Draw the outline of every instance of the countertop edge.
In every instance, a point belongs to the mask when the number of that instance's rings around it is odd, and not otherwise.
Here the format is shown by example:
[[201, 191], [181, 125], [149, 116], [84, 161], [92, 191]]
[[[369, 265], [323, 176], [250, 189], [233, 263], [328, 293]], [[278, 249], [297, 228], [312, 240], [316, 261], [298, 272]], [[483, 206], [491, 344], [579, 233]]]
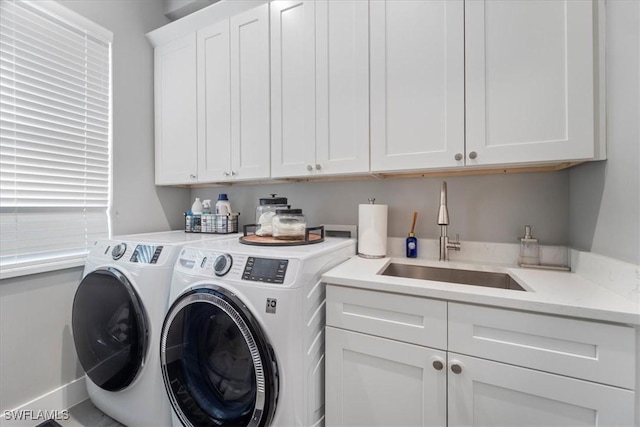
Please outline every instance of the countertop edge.
[[[550, 294], [549, 290], [536, 289], [537, 285], [525, 280], [525, 287], [532, 292], [522, 293], [512, 290], [483, 288], [481, 293], [471, 285], [450, 284], [439, 282], [421, 281], [410, 279], [397, 280], [398, 278], [389, 279], [377, 273], [393, 259], [389, 258], [373, 260], [364, 263], [356, 257], [349, 260], [324, 274], [321, 279], [329, 285], [349, 287], [384, 292], [496, 307], [560, 316], [640, 326], [640, 310], [630, 302], [620, 301], [625, 306], [618, 310], [612, 309], [605, 304], [601, 307], [596, 306], [601, 298], [615, 299], [620, 296], [611, 293], [605, 288], [598, 289], [598, 285], [573, 273], [557, 272], [543, 272], [549, 277], [570, 282], [578, 290], [573, 301], [554, 300], [553, 295], [544, 295], [544, 300], [540, 299], [543, 293]], [[507, 270], [522, 281], [522, 271], [505, 267], [498, 268]], [[579, 293], [581, 284], [584, 288], [584, 295]], [[556, 274], [565, 276], [552, 276]], [[637, 308], [637, 312], [632, 311]]]

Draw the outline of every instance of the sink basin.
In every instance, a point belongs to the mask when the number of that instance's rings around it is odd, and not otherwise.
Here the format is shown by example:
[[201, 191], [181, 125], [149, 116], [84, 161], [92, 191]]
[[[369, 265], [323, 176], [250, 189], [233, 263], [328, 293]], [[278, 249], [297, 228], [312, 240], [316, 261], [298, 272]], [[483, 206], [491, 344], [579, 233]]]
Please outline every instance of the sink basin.
[[512, 277], [504, 273], [499, 273], [469, 270], [464, 270], [434, 267], [394, 263], [391, 263], [381, 274], [383, 275], [436, 281], [470, 285], [514, 290], [525, 291]]

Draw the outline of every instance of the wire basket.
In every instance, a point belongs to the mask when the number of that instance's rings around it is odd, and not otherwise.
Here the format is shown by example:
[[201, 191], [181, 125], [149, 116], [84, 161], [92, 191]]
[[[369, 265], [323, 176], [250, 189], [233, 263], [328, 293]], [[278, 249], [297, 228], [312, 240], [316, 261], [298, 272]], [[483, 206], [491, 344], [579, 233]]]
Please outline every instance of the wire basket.
[[213, 214], [191, 215], [185, 215], [185, 232], [190, 233], [226, 234], [234, 233], [238, 233], [238, 218], [241, 213], [231, 213], [227, 215]]

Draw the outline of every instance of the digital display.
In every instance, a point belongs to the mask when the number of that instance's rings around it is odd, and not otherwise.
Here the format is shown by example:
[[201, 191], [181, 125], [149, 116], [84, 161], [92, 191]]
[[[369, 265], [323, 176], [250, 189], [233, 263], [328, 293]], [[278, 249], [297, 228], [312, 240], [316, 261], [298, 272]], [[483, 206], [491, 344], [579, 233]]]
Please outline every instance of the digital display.
[[155, 264], [162, 250], [162, 246], [137, 245], [131, 257], [130, 261], [133, 262], [147, 264]]
[[288, 260], [272, 259], [249, 257], [245, 266], [243, 274], [243, 279], [247, 280], [271, 283], [283, 283], [288, 263]]

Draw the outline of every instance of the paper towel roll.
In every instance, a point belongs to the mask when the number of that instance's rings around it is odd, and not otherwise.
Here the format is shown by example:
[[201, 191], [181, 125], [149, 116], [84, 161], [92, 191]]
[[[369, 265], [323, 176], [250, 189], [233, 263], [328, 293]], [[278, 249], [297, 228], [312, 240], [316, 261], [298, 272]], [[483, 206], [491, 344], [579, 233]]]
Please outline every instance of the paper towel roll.
[[387, 227], [388, 205], [366, 204], [359, 204], [358, 239], [358, 255], [367, 258], [382, 258], [386, 256], [387, 242]]

